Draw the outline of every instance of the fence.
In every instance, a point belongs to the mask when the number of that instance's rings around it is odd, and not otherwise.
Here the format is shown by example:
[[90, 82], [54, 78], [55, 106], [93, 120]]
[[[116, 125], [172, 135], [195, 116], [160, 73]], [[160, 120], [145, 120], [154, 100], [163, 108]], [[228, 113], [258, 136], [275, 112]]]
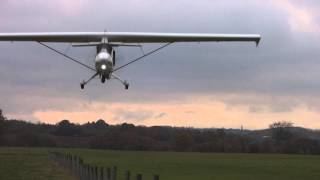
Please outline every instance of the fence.
[[[72, 155], [59, 152], [50, 152], [49, 154], [50, 158], [66, 169], [70, 170], [73, 174], [81, 180], [117, 180], [118, 172], [118, 168], [115, 166], [111, 167], [100, 167], [85, 163], [83, 159], [77, 156]], [[123, 180], [142, 180], [142, 174], [136, 174], [135, 176], [131, 176], [131, 172], [129, 170], [125, 172], [125, 179]], [[159, 180], [159, 175], [154, 175], [152, 180]]]

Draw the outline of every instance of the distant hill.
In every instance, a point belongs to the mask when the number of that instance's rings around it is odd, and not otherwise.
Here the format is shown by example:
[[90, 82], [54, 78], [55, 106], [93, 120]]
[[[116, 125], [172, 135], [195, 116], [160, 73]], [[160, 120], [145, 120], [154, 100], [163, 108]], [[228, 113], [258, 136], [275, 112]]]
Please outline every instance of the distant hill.
[[89, 122], [81, 125], [72, 123], [68, 120], [63, 120], [54, 125], [46, 124], [35, 124], [24, 121], [12, 120], [8, 120], [0, 117], [0, 146], [23, 146], [46, 147], [66, 147], [89, 148], [104, 149], [127, 150], [160, 151], [185, 151], [208, 152], [266, 153], [286, 153], [309, 154], [320, 154], [320, 131], [307, 129], [299, 127], [283, 127], [281, 126], [268, 129], [258, 130], [224, 129], [217, 129], [213, 128], [209, 129], [185, 128], [162, 126], [144, 127], [126, 123], [115, 125], [111, 125], [101, 119], [95, 122]]

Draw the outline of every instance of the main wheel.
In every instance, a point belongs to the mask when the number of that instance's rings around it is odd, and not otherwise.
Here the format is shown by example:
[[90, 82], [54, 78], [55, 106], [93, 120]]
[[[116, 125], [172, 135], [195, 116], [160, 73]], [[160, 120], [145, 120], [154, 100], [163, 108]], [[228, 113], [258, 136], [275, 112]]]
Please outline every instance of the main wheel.
[[125, 81], [124, 86], [125, 84], [125, 88], [127, 91], [129, 87], [129, 83]]
[[81, 83], [80, 85], [81, 89], [84, 89], [84, 84]]

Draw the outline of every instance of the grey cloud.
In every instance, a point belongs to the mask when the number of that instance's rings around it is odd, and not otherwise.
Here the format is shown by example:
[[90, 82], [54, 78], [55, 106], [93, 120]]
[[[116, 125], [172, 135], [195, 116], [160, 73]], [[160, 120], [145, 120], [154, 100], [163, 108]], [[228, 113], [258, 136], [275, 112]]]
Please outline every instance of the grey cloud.
[[143, 121], [154, 116], [154, 113], [151, 111], [140, 110], [134, 111], [122, 109], [119, 109], [114, 111], [115, 116], [113, 118], [114, 120], [119, 121]]
[[[261, 33], [263, 37], [260, 47], [256, 48], [252, 43], [204, 43], [198, 44], [178, 43], [118, 73], [131, 82], [131, 89], [125, 92], [122, 86], [116, 82], [107, 83], [103, 85], [98, 82], [91, 82], [85, 91], [80, 91], [78, 86], [80, 81], [90, 76], [90, 72], [69, 62], [34, 43], [0, 43], [0, 80], [1, 84], [0, 93], [0, 98], [12, 112], [22, 109], [31, 112], [37, 109], [59, 108], [61, 104], [46, 105], [42, 102], [31, 103], [19, 100], [19, 95], [24, 95], [41, 99], [48, 97], [55, 98], [66, 98], [65, 104], [73, 99], [79, 99], [85, 101], [102, 101], [106, 103], [136, 101], [134, 102], [179, 100], [186, 96], [230, 94], [263, 96], [265, 98], [271, 97], [294, 96], [299, 98], [293, 102], [289, 101], [281, 105], [289, 107], [291, 103], [314, 103], [307, 97], [311, 96], [318, 100], [320, 84], [320, 71], [318, 71], [320, 55], [318, 41], [318, 35], [292, 31], [288, 23], [288, 17], [286, 13], [273, 7], [271, 3], [252, 0], [246, 1], [213, 1], [205, 0], [198, 2], [189, 0], [185, 1], [166, 1], [132, 1], [91, 1], [75, 15], [69, 15], [57, 6], [50, 7], [50, 3], [41, 3], [37, 5], [22, 2], [17, 6], [5, 0], [0, 9], [1, 31], [100, 31], [106, 28], [111, 31], [148, 31], [171, 32], [202, 32], [225, 33]], [[82, 49], [71, 49], [69, 54], [80, 59], [84, 62], [91, 63], [94, 55], [94, 49]], [[124, 63], [130, 59], [142, 55], [139, 49], [122, 48], [117, 55], [121, 58], [117, 65]], [[155, 115], [148, 113], [122, 112], [117, 118], [121, 119], [125, 116], [134, 119], [144, 119]], [[244, 99], [229, 100], [224, 102], [237, 101], [241, 103], [249, 103], [253, 106], [262, 103], [277, 107], [277, 104], [269, 101], [257, 102]], [[320, 7], [318, 1], [308, 1], [307, 6]], [[53, 46], [64, 50], [68, 45], [53, 44]], [[147, 45], [144, 50], [150, 50], [157, 45]], [[67, 105], [62, 108], [72, 109], [71, 105]], [[182, 8], [188, 11], [178, 11]]]
[[167, 113], [159, 113], [158, 115], [154, 116], [155, 119], [159, 119], [164, 117], [167, 116]]
[[184, 113], [191, 114], [195, 114], [197, 112], [193, 111], [187, 111]]
[[280, 113], [285, 112], [290, 112], [294, 109], [293, 108], [291, 105], [287, 106], [277, 106], [273, 105], [272, 110], [272, 112]]
[[263, 112], [263, 108], [256, 106], [250, 106], [249, 108], [249, 112], [252, 113], [258, 113]]

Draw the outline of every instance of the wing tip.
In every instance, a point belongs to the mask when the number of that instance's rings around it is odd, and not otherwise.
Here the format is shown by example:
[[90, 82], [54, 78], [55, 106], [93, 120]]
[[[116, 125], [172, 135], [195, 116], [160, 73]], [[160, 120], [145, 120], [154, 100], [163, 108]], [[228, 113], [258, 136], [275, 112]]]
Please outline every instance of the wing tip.
[[258, 47], [260, 43], [261, 39], [261, 36], [259, 34], [259, 38], [256, 39], [255, 44], [256, 42], [256, 47]]

